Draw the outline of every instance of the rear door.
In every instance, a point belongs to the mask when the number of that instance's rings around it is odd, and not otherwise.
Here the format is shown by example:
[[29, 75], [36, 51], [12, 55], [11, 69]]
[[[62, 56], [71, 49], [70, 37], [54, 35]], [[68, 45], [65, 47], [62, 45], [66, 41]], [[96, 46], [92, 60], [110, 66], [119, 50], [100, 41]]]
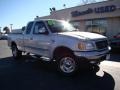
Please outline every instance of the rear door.
[[25, 51], [30, 52], [32, 52], [32, 33], [31, 33], [33, 26], [34, 22], [29, 22], [26, 28], [26, 32], [25, 30], [23, 38], [24, 46]]

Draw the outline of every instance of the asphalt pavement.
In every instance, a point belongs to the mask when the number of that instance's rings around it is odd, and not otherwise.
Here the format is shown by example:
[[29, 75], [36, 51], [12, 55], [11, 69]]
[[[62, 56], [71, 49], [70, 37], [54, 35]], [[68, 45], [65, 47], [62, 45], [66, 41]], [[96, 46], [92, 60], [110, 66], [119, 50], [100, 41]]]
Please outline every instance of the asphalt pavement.
[[55, 68], [54, 64], [49, 62], [44, 62], [40, 60], [27, 55], [25, 55], [19, 60], [14, 60], [12, 57], [11, 51], [9, 47], [7, 45], [7, 41], [2, 41], [1, 39], [0, 44], [0, 90], [120, 90], [120, 56], [119, 52], [115, 53], [111, 52], [111, 56], [110, 61], [108, 61], [106, 60], [101, 63], [99, 67], [100, 68], [98, 72], [97, 73], [93, 73], [89, 71], [81, 71], [76, 75], [71, 77], [67, 77], [59, 74]]

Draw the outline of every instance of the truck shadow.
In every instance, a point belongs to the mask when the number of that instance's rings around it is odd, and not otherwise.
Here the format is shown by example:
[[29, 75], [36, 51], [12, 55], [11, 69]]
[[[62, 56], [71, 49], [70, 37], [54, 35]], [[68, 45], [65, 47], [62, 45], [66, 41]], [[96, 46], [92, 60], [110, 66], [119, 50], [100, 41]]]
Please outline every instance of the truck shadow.
[[120, 62], [120, 48], [113, 48], [110, 52], [110, 61], [113, 61]]
[[[60, 75], [59, 74], [56, 70], [53, 64], [46, 62], [48, 63], [41, 61], [35, 60], [32, 58], [27, 56], [23, 56], [20, 60], [15, 60], [10, 57], [4, 58], [0, 60], [0, 84], [1, 90], [9, 90], [7, 89], [14, 90], [51, 90], [49, 89], [54, 90], [114, 90], [115, 82], [113, 77], [108, 73], [103, 71], [104, 75], [103, 76], [99, 76], [88, 71], [86, 73], [85, 71], [77, 74], [77, 75], [70, 77], [68, 77]], [[28, 60], [29, 58], [29, 62]]]

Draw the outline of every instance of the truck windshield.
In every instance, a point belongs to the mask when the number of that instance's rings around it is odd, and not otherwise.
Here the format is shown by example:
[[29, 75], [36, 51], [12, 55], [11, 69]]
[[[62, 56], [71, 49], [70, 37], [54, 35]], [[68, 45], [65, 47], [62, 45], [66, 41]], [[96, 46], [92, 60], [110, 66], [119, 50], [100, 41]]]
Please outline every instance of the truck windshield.
[[69, 23], [65, 21], [59, 20], [48, 20], [47, 22], [48, 26], [50, 29], [52, 33], [66, 32], [70, 32], [78, 30], [75, 28]]

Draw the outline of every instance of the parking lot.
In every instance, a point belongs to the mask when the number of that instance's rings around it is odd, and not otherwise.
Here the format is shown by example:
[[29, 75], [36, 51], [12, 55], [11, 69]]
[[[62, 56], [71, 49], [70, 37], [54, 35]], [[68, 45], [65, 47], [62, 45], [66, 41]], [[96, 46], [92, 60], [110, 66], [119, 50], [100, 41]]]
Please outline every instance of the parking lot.
[[110, 61], [103, 61], [100, 66], [100, 70], [95, 74], [89, 71], [83, 71], [79, 73], [75, 76], [71, 77], [66, 77], [59, 74], [55, 68], [53, 63], [45, 62], [39, 60], [30, 56], [25, 55], [19, 60], [14, 60], [12, 57], [11, 51], [7, 45], [7, 41], [5, 41], [1, 40], [0, 43], [0, 90], [120, 90], [120, 53], [115, 51], [112, 51], [111, 54]]

